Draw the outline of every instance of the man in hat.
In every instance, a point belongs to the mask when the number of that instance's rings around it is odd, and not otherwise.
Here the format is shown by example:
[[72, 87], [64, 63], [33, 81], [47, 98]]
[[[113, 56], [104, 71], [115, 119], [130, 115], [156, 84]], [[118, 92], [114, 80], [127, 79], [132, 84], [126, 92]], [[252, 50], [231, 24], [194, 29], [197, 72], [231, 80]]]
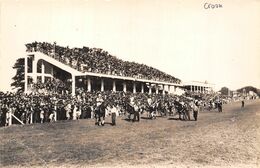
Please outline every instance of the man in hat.
[[196, 103], [194, 103], [192, 104], [193, 114], [194, 120], [197, 121], [198, 114], [199, 112], [199, 108]]
[[116, 124], [116, 118], [117, 112], [118, 112], [115, 104], [113, 104], [113, 106], [112, 104], [110, 108], [112, 109], [110, 109], [111, 113], [111, 115], [112, 125], [115, 126]]

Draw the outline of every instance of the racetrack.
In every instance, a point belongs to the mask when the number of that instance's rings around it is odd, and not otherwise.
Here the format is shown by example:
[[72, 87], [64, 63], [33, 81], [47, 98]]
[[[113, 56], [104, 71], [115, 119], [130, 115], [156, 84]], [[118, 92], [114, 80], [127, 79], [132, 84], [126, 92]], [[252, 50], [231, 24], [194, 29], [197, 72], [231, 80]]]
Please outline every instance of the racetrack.
[[[47, 167], [251, 167], [260, 167], [260, 100], [254, 100], [245, 102], [245, 108], [242, 110], [240, 102], [224, 105], [222, 114], [215, 111], [207, 111], [199, 113], [199, 121], [181, 121], [174, 119], [159, 116], [156, 120], [142, 119], [140, 123], [135, 123], [129, 122], [121, 118], [117, 118], [117, 126], [112, 126], [108, 123], [103, 127], [94, 126], [94, 120], [64, 121], [53, 123], [38, 124], [0, 128], [0, 167], [16, 167], [20, 166]], [[106, 120], [110, 122], [110, 118]]]

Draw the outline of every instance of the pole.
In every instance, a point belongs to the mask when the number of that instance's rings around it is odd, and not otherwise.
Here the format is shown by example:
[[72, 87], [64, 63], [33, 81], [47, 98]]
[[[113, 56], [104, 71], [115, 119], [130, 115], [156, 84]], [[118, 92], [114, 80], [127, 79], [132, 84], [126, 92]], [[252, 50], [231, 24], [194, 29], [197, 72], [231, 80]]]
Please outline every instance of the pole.
[[28, 65], [28, 59], [26, 54], [24, 62], [24, 81], [25, 79], [24, 86], [24, 92], [27, 93], [27, 88], [28, 90], [27, 86], [28, 88], [28, 81], [27, 77], [28, 79], [27, 75]]

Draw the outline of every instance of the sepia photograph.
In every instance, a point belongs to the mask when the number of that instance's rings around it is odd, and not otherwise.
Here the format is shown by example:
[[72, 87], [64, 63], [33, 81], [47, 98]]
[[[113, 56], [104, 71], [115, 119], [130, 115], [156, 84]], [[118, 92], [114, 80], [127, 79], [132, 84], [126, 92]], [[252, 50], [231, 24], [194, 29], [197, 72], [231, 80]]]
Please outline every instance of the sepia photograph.
[[260, 168], [260, 0], [82, 0], [0, 0], [0, 168], [7, 168], [117, 168]]

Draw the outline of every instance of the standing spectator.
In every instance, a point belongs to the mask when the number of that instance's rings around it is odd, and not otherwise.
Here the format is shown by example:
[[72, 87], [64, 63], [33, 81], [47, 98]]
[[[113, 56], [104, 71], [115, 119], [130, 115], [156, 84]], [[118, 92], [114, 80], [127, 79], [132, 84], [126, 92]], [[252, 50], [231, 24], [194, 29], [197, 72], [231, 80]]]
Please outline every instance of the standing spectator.
[[79, 120], [82, 113], [82, 112], [81, 108], [78, 104], [76, 114], [76, 119]]
[[71, 105], [72, 104], [68, 103], [65, 110], [66, 110], [66, 117], [68, 121], [70, 118], [71, 109]]
[[198, 106], [194, 103], [192, 104], [193, 114], [194, 120], [197, 121], [199, 110]]
[[44, 121], [44, 112], [43, 108], [41, 108], [40, 115], [40, 122], [43, 123]]
[[244, 108], [244, 99], [242, 100], [242, 104], [241, 108]]
[[75, 104], [73, 107], [73, 113], [72, 114], [73, 120], [76, 120], [77, 118], [77, 108]]
[[217, 104], [218, 108], [218, 111], [221, 112], [222, 112], [222, 101], [220, 99]]
[[51, 114], [50, 113], [49, 118], [50, 122], [54, 122], [55, 121], [54, 118], [54, 113], [52, 111]]
[[138, 103], [134, 103], [134, 107], [133, 105], [134, 109], [134, 116], [133, 121], [138, 121], [139, 122], [140, 121], [140, 117], [139, 108], [137, 104]]
[[6, 116], [5, 126], [10, 126], [12, 124], [11, 121], [11, 113], [10, 108], [8, 111], [7, 109]]
[[112, 122], [112, 126], [115, 126], [116, 124], [116, 116], [118, 112], [116, 106], [114, 105], [112, 105], [111, 110], [111, 116]]

